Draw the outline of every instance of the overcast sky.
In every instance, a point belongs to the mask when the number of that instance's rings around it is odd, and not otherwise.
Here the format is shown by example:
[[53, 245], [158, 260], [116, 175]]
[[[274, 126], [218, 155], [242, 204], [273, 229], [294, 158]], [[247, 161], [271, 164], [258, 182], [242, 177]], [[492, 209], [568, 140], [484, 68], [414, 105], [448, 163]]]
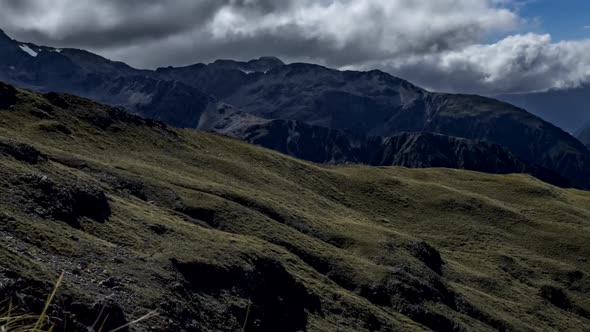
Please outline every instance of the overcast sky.
[[85, 48], [112, 59], [120, 60], [141, 68], [209, 62], [218, 58], [249, 59], [265, 55], [275, 55], [288, 62], [301, 61], [313, 62], [339, 68], [364, 69], [382, 69], [430, 89], [455, 92], [472, 92], [484, 94], [531, 91], [577, 86], [590, 80], [590, 21], [586, 21], [590, 7], [589, 0], [303, 0], [0, 0], [0, 26], [15, 39], [51, 46]]

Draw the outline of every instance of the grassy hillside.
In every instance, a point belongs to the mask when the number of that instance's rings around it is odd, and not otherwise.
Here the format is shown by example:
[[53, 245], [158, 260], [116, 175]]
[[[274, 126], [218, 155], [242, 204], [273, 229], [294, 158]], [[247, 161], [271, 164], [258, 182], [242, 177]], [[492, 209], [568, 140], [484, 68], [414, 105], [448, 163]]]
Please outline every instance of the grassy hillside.
[[42, 96], [0, 85], [0, 157], [0, 295], [27, 311], [40, 311], [51, 284], [63, 270], [66, 276], [51, 315], [63, 330], [78, 330], [106, 320], [107, 330], [157, 309], [159, 315], [130, 329], [140, 331], [239, 331], [245, 324], [245, 331], [471, 331], [581, 331], [590, 329], [590, 192], [555, 188], [526, 175], [494, 175], [444, 169], [373, 168], [364, 166], [328, 167], [305, 162], [221, 136], [188, 130], [175, 130], [79, 98], [52, 94]]

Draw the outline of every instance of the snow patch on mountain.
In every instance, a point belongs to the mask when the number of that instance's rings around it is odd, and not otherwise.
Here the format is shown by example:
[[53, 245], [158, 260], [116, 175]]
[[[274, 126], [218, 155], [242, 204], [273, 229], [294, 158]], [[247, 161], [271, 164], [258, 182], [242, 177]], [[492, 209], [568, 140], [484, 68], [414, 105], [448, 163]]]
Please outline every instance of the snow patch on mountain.
[[38, 53], [31, 49], [29, 46], [23, 44], [18, 46], [22, 49], [20, 50], [22, 50], [30, 55], [30, 56], [35, 57], [39, 54]]

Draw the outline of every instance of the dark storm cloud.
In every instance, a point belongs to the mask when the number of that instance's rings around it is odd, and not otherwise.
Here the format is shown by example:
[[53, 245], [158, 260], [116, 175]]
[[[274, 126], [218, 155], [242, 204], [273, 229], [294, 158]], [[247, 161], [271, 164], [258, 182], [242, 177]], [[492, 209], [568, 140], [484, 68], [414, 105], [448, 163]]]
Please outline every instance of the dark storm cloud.
[[[289, 61], [311, 61], [337, 67], [360, 68], [383, 68], [436, 89], [474, 89], [484, 93], [505, 88], [523, 90], [540, 89], [577, 83], [584, 78], [568, 69], [587, 70], [582, 60], [577, 59], [579, 50], [586, 48], [585, 44], [558, 45], [534, 35], [529, 38], [506, 39], [495, 44], [479, 45], [486, 35], [507, 33], [518, 27], [521, 21], [515, 11], [508, 9], [512, 0], [440, 0], [426, 1], [404, 0], [100, 0], [0, 0], [0, 20], [7, 31], [18, 39], [51, 45], [87, 48], [100, 54], [141, 67], [152, 67], [206, 62], [220, 58], [248, 59], [264, 55], [277, 55]], [[509, 53], [502, 64], [496, 60], [500, 51]], [[539, 50], [539, 55], [527, 54], [527, 49]], [[553, 78], [538, 79], [541, 74], [551, 74]], [[516, 78], [507, 75], [521, 75]]]
[[[337, 0], [180, 0], [173, 1], [161, 0], [57, 0], [49, 1], [27, 0], [4, 0], [4, 5], [0, 14], [3, 22], [7, 22], [8, 28], [20, 37], [27, 37], [37, 42], [56, 43], [63, 45], [76, 45], [98, 49], [114, 49], [128, 44], [161, 40], [182, 35], [189, 40], [191, 36], [202, 38], [200, 42], [205, 46], [212, 44], [252, 42], [258, 40], [284, 46], [285, 41], [291, 41], [296, 45], [308, 45], [312, 48], [300, 51], [322, 57], [340, 64], [357, 60], [412, 50], [429, 50], [446, 49], [461, 43], [470, 42], [486, 29], [502, 27], [513, 23], [514, 16], [506, 11], [492, 9], [485, 5], [472, 5], [473, 0], [440, 0], [426, 5], [407, 0], [367, 0], [363, 1]], [[444, 14], [455, 10], [452, 5], [462, 6], [464, 2], [472, 14], [445, 18]], [[429, 19], [439, 11], [444, 15], [437, 19]], [[396, 42], [399, 46], [382, 44], [389, 41]], [[322, 47], [316, 44], [320, 40], [326, 43]], [[488, 0], [475, 0], [484, 4]]]
[[[159, 0], [103, 0], [94, 2], [82, 0], [77, 2], [71, 1], [53, 1], [59, 11], [49, 6], [52, 1], [12, 0], [7, 0], [7, 7], [3, 9], [1, 15], [4, 21], [12, 22], [11, 27], [20, 38], [42, 43], [64, 45], [73, 45], [98, 49], [105, 48], [115, 48], [132, 43], [154, 41], [198, 28], [207, 23], [214, 13], [222, 6], [224, 1], [214, 0], [192, 2], [194, 1], [171, 2]], [[58, 17], [44, 16], [44, 13], [53, 13]], [[38, 25], [33, 22], [36, 18], [41, 18]], [[28, 19], [33, 24], [21, 24]]]

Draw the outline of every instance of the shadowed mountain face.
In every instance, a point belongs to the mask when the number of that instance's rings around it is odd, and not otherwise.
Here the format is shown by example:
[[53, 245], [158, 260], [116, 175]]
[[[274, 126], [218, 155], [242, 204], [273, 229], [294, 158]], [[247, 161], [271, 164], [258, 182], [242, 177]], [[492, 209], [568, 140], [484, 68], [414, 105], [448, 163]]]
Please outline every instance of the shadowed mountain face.
[[359, 163], [376, 166], [402, 166], [412, 168], [424, 168], [439, 167], [461, 169], [497, 174], [520, 173], [528, 173], [546, 182], [563, 187], [571, 186], [571, 182], [553, 171], [521, 161], [507, 149], [492, 143], [424, 132], [414, 133], [401, 133], [387, 138], [375, 136], [366, 138], [339, 130], [305, 124], [301, 122], [285, 120], [267, 120], [256, 123], [251, 122], [247, 125], [224, 133], [243, 140], [299, 158], [319, 163], [339, 164], [344, 163]]
[[590, 122], [590, 107], [588, 103], [588, 98], [590, 95], [590, 86], [586, 85], [581, 87], [562, 90], [553, 90], [535, 93], [506, 95], [498, 96], [498, 99], [508, 102], [523, 108], [553, 123], [568, 132], [573, 133], [580, 131], [582, 125]]
[[[215, 64], [166, 70], [165, 78], [181, 80], [204, 90], [249, 114], [263, 118], [293, 121], [319, 127], [344, 131], [330, 136], [329, 142], [345, 141], [348, 136], [355, 146], [358, 142], [358, 137], [389, 137], [406, 132], [425, 132], [483, 141], [502, 146], [524, 162], [552, 170], [571, 180], [577, 186], [587, 187], [590, 183], [590, 155], [586, 147], [566, 132], [517, 107], [491, 99], [478, 96], [431, 93], [402, 80], [379, 71], [363, 72], [344, 72], [307, 64], [284, 65], [266, 72], [247, 73], [240, 70], [230, 71], [236, 76], [223, 75], [230, 82], [218, 91], [214, 86], [196, 85], [194, 77], [202, 77], [198, 82], [207, 82], [205, 76], [214, 76], [215, 71], [224, 72], [228, 70]], [[310, 160], [323, 159], [329, 160], [342, 158], [346, 150], [340, 143], [323, 149], [336, 152], [335, 158], [306, 157]], [[283, 127], [283, 136], [293, 132], [288, 126], [279, 120], [271, 125], [273, 136]], [[275, 138], [262, 139], [260, 132], [255, 139], [274, 149], [279, 145], [269, 142]], [[318, 135], [324, 138], [330, 131], [322, 129]], [[317, 151], [311, 149], [310, 154], [317, 155]], [[236, 136], [253, 141], [251, 137]], [[313, 137], [309, 133], [299, 137]], [[280, 148], [284, 153], [290, 149]]]
[[590, 148], [590, 125], [588, 125], [588, 126], [581, 129], [576, 135], [577, 138], [589, 148]]
[[[374, 164], [402, 163], [407, 166], [424, 167], [438, 164], [418, 150], [412, 157], [400, 158], [401, 151], [392, 152], [393, 145], [385, 149], [382, 142], [403, 133], [430, 133], [449, 136], [446, 142], [455, 142], [456, 137], [500, 146], [524, 164], [551, 171], [568, 180], [576, 187], [590, 188], [590, 153], [584, 145], [560, 129], [514, 106], [483, 97], [432, 93], [380, 71], [361, 72], [332, 70], [318, 65], [304, 64], [286, 65], [276, 58], [267, 57], [247, 62], [220, 60], [208, 65], [200, 64], [179, 68], [161, 68], [155, 71], [136, 70], [122, 63], [110, 61], [85, 51], [65, 49], [60, 50], [14, 41], [4, 35], [1, 42], [0, 79], [37, 90], [53, 90], [80, 95], [176, 126], [215, 131], [312, 161], [329, 162], [360, 162]], [[500, 156], [495, 153], [478, 153], [478, 149], [467, 148], [461, 153], [474, 152], [473, 156], [462, 156], [471, 163], [449, 162], [443, 164], [502, 173], [509, 168], [494, 169], [488, 165], [505, 165], [504, 158], [491, 162], [482, 155]], [[428, 152], [445, 156], [445, 160], [457, 159], [456, 147]], [[433, 142], [432, 148], [444, 146]], [[409, 145], [416, 149], [421, 145]], [[474, 143], [469, 147], [482, 145]]]

